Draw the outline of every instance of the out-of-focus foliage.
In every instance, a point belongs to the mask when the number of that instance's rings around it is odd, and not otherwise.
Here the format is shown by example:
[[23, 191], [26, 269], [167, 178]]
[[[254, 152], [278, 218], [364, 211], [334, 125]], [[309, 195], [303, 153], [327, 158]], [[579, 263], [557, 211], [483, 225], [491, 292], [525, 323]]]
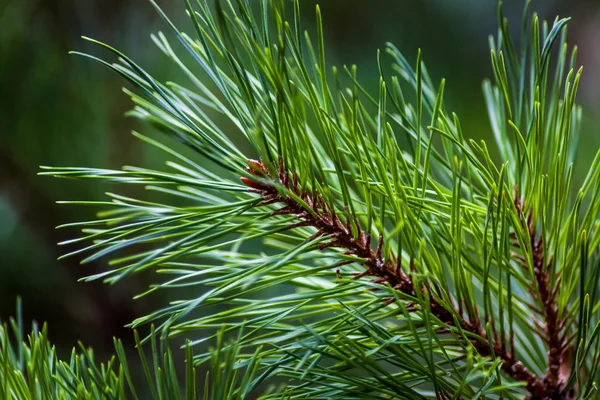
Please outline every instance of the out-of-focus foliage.
[[[131, 357], [127, 357], [121, 340], [114, 339], [115, 355], [105, 362], [99, 360], [93, 350], [80, 343], [78, 348], [74, 348], [68, 357], [61, 357], [48, 337], [47, 324], [40, 328], [35, 322], [30, 332], [25, 337], [20, 302], [17, 306], [17, 317], [0, 326], [0, 397], [4, 400], [23, 400], [36, 399], [59, 400], [86, 399], [102, 400], [143, 399], [148, 398], [178, 400], [219, 399], [242, 400], [260, 380], [256, 376], [258, 356], [253, 357], [251, 362], [241, 368], [236, 363], [241, 347], [234, 341], [225, 341], [222, 333], [218, 336], [217, 347], [209, 351], [207, 359], [208, 370], [205, 376], [200, 378], [193, 363], [193, 353], [190, 347], [185, 353], [185, 369], [178, 368], [171, 347], [167, 341], [159, 339], [159, 334], [153, 328], [144, 345], [138, 334], [134, 333], [138, 356], [133, 368]], [[140, 384], [133, 378], [142, 376], [146, 380]], [[150, 349], [151, 356], [146, 355], [145, 349]]]

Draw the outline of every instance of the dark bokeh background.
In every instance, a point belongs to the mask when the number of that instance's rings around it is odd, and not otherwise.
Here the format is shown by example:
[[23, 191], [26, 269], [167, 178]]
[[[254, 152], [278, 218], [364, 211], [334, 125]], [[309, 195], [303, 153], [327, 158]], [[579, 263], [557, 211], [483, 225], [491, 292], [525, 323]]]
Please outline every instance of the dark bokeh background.
[[[143, 129], [122, 115], [131, 105], [120, 89], [123, 83], [120, 78], [88, 60], [66, 54], [70, 49], [103, 54], [79, 38], [82, 34], [114, 45], [159, 76], [173, 79], [180, 76], [149, 40], [150, 33], [167, 29], [146, 0], [0, 0], [0, 320], [13, 314], [17, 295], [23, 296], [25, 318], [49, 322], [51, 339], [63, 348], [72, 346], [79, 340], [95, 347], [101, 355], [111, 350], [113, 335], [128, 339], [132, 336], [122, 326], [165, 302], [159, 297], [134, 302], [130, 299], [147, 285], [143, 278], [127, 280], [117, 286], [77, 283], [78, 279], [102, 268], [102, 261], [82, 267], [76, 257], [56, 261], [62, 250], [55, 243], [75, 236], [74, 230], [54, 230], [56, 225], [92, 217], [89, 210], [72, 206], [59, 206], [54, 201], [97, 198], [113, 188], [89, 182], [59, 180], [36, 176], [39, 165], [69, 166], [76, 165], [118, 168], [124, 164], [152, 164], [141, 145], [128, 133], [132, 128]], [[376, 87], [376, 50], [389, 41], [395, 43], [411, 61], [420, 46], [433, 79], [447, 78], [446, 95], [450, 107], [460, 115], [467, 137], [486, 138], [489, 133], [481, 92], [481, 79], [492, 74], [488, 59], [487, 37], [496, 31], [496, 0], [321, 0], [330, 61], [336, 64], [357, 64], [363, 81], [371, 88]], [[586, 66], [579, 101], [586, 106], [584, 131], [581, 143], [582, 159], [589, 159], [600, 143], [596, 130], [599, 121], [600, 99], [600, 1], [557, 1], [533, 1], [533, 8], [546, 18], [569, 15], [574, 18], [570, 31], [570, 42], [580, 45], [580, 62]], [[174, 19], [186, 24], [182, 0], [163, 0], [158, 2]], [[505, 13], [518, 25], [521, 17], [522, 1], [508, 0]], [[314, 0], [304, 0], [307, 29], [313, 24]]]

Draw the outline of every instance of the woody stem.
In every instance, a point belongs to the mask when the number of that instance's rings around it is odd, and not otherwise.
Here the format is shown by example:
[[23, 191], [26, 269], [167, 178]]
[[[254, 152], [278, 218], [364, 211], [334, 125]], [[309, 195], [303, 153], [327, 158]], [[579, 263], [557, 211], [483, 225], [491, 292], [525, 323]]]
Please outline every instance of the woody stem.
[[[357, 221], [352, 225], [348, 216], [344, 222], [320, 194], [312, 194], [299, 190], [297, 174], [286, 171], [280, 159], [278, 176], [273, 178], [266, 167], [261, 162], [250, 160], [248, 169], [257, 179], [242, 177], [242, 182], [252, 191], [259, 194], [263, 200], [259, 204], [283, 204], [282, 208], [273, 212], [274, 215], [292, 215], [299, 219], [298, 225], [315, 227], [317, 231], [310, 239], [325, 237], [329, 240], [320, 244], [321, 249], [332, 247], [343, 249], [346, 254], [351, 254], [361, 259], [360, 263], [366, 269], [356, 277], [369, 276], [377, 277], [376, 282], [384, 283], [406, 295], [416, 298], [416, 290], [424, 292], [426, 288], [416, 288], [411, 276], [403, 271], [394, 254], [385, 259], [382, 255], [383, 237], [379, 237], [377, 248], [373, 250], [370, 234], [363, 231]], [[502, 360], [502, 370], [516, 381], [524, 381], [532, 399], [552, 399], [548, 393], [549, 388], [544, 379], [537, 377], [530, 371], [497, 339], [491, 340], [492, 346], [485, 330], [478, 319], [469, 320], [456, 310], [443, 304], [435, 296], [428, 296], [430, 302], [429, 307], [432, 314], [447, 327], [459, 327], [464, 331], [472, 334], [471, 342], [480, 355], [486, 357], [496, 356]], [[292, 196], [280, 193], [276, 186], [267, 182], [274, 179], [286, 188], [305, 203], [313, 211], [310, 212]]]

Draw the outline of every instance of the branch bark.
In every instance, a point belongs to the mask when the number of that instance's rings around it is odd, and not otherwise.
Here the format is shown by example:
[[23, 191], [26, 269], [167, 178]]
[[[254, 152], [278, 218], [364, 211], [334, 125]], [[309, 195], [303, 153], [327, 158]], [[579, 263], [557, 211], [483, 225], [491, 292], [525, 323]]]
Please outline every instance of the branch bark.
[[[320, 248], [334, 247], [344, 249], [346, 254], [351, 254], [360, 258], [365, 270], [355, 278], [370, 276], [375, 278], [375, 282], [388, 285], [406, 295], [416, 297], [416, 290], [425, 291], [425, 288], [416, 288], [411, 276], [404, 272], [396, 255], [392, 255], [386, 259], [382, 256], [383, 238], [379, 237], [376, 249], [371, 246], [371, 235], [363, 231], [356, 220], [353, 227], [348, 217], [343, 221], [332, 207], [318, 194], [300, 191], [297, 173], [286, 171], [280, 158], [277, 177], [273, 177], [260, 161], [248, 160], [248, 171], [258, 179], [242, 177], [242, 181], [251, 191], [259, 194], [263, 200], [258, 204], [263, 205], [281, 203], [284, 207], [272, 213], [279, 215], [293, 215], [300, 220], [295, 226], [314, 226], [318, 231], [310, 238], [326, 237], [330, 240], [322, 243]], [[429, 296], [429, 309], [446, 327], [458, 327], [474, 336], [470, 341], [482, 357], [499, 357], [502, 361], [502, 370], [515, 380], [525, 382], [531, 400], [545, 400], [564, 399], [560, 395], [561, 386], [553, 384], [555, 368], [551, 369], [550, 374], [540, 378], [527, 369], [506, 347], [501, 341], [494, 337], [491, 341], [478, 318], [469, 319], [456, 309], [443, 304], [435, 296]], [[550, 320], [557, 320], [556, 306], [553, 302], [556, 295], [544, 290], [543, 299], [555, 305], [547, 310]], [[279, 192], [275, 185], [267, 182], [275, 180], [308, 205], [312, 213], [293, 197]], [[548, 287], [547, 272], [544, 276], [540, 275], [541, 282]], [[549, 336], [555, 337], [555, 328], [548, 331]], [[554, 363], [557, 354], [552, 352], [551, 356]]]
[[[550, 286], [550, 275], [552, 260], [546, 262], [542, 234], [536, 234], [533, 213], [525, 211], [524, 199], [520, 198], [518, 188], [515, 188], [514, 201], [515, 207], [520, 217], [521, 224], [528, 231], [532, 253], [533, 275], [531, 282], [530, 294], [539, 305], [533, 311], [540, 315], [544, 321], [541, 325], [542, 331], [540, 336], [548, 345], [548, 357], [546, 373], [541, 379], [545, 387], [545, 392], [552, 395], [546, 399], [561, 399], [566, 397], [559, 397], [563, 390], [565, 383], [559, 374], [564, 362], [563, 358], [568, 345], [568, 341], [564, 329], [564, 321], [559, 319], [558, 308], [556, 300], [560, 283], [560, 277], [555, 277], [555, 282], [552, 283], [553, 290]], [[521, 257], [517, 259], [525, 271], [529, 272], [527, 261]], [[513, 235], [513, 247], [520, 247], [514, 234]], [[531, 399], [538, 399], [536, 396]]]

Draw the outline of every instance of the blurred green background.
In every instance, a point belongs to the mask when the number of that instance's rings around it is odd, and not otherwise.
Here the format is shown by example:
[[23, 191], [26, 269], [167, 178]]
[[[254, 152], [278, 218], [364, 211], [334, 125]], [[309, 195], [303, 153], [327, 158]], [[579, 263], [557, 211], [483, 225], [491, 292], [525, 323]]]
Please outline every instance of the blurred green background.
[[[96, 283], [77, 283], [78, 279], [103, 268], [102, 261], [82, 267], [76, 257], [56, 261], [63, 250], [56, 243], [76, 236], [74, 229], [55, 230], [56, 225], [92, 217], [90, 209], [56, 205], [55, 200], [99, 199], [103, 192], [115, 190], [109, 186], [86, 182], [53, 179], [36, 175], [39, 165], [68, 166], [120, 167], [125, 164], [154, 165], [144, 147], [128, 133], [133, 129], [145, 130], [123, 115], [130, 108], [130, 102], [120, 89], [123, 83], [120, 78], [89, 60], [66, 54], [70, 49], [107, 55], [79, 38], [83, 34], [116, 46], [160, 78], [176, 80], [180, 75], [150, 41], [150, 33], [167, 29], [146, 0], [0, 0], [0, 320], [13, 314], [17, 295], [23, 296], [25, 320], [49, 321], [51, 339], [61, 348], [71, 347], [79, 340], [95, 347], [100, 355], [112, 350], [112, 336], [122, 337], [130, 344], [131, 334], [122, 326], [166, 302], [158, 296], [133, 302], [132, 297], [146, 287], [148, 277], [132, 279], [111, 287]], [[434, 80], [447, 78], [446, 92], [449, 108], [459, 113], [466, 136], [473, 138], [487, 138], [489, 133], [481, 91], [481, 79], [491, 75], [487, 43], [488, 35], [496, 33], [496, 0], [399, 0], [391, 1], [321, 0], [330, 59], [333, 64], [357, 64], [362, 81], [370, 88], [376, 88], [376, 51], [389, 41], [397, 45], [409, 60], [414, 60], [419, 47]], [[585, 109], [584, 131], [580, 145], [582, 160], [588, 160], [600, 143], [595, 127], [599, 123], [600, 92], [600, 1], [582, 1], [538, 0], [531, 6], [550, 21], [558, 14], [575, 18], [569, 30], [570, 42], [580, 46], [580, 61], [586, 68], [579, 98]], [[160, 4], [173, 19], [186, 25], [182, 0], [159, 0]], [[523, 1], [505, 1], [505, 13], [516, 27], [520, 22]], [[314, 23], [314, 0], [304, 0], [303, 5], [307, 29]], [[143, 188], [128, 188], [130, 195]]]

